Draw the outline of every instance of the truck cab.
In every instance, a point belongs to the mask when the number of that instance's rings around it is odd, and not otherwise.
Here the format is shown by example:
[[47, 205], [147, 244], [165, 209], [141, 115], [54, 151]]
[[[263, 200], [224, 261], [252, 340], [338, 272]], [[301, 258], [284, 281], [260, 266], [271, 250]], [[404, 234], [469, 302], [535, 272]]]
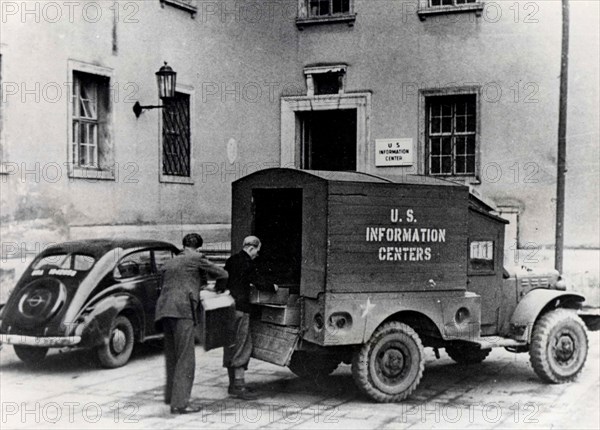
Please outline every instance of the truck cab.
[[245, 236], [256, 235], [262, 240], [261, 269], [269, 280], [283, 287], [277, 295], [255, 293], [252, 326], [255, 358], [287, 367], [301, 377], [321, 378], [332, 372], [342, 361], [351, 365], [356, 384], [368, 397], [381, 402], [399, 401], [410, 395], [418, 385], [424, 370], [424, 347], [442, 348], [458, 363], [476, 363], [485, 359], [492, 347], [504, 347], [514, 352], [530, 352], [533, 369], [544, 381], [565, 382], [577, 377], [587, 357], [587, 336], [585, 326], [576, 313], [585, 297], [566, 291], [556, 270], [539, 273], [524, 270], [510, 273], [503, 266], [505, 220], [494, 214], [493, 209], [462, 185], [430, 177], [407, 175], [397, 182], [364, 173], [295, 170], [278, 168], [259, 171], [233, 182], [232, 244], [240, 244]]

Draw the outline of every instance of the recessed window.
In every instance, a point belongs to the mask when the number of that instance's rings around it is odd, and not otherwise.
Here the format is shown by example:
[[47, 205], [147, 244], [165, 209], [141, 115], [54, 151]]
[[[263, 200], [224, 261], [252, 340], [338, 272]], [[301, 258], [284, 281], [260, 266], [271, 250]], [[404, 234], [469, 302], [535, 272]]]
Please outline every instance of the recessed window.
[[469, 268], [474, 271], [494, 271], [494, 241], [473, 241], [470, 243], [469, 260]]
[[93, 179], [114, 179], [114, 161], [112, 147], [111, 124], [111, 106], [110, 75], [103, 68], [99, 74], [92, 72], [100, 67], [87, 67], [83, 65], [84, 70], [72, 70], [72, 88], [70, 114], [69, 172], [72, 177], [83, 177]]
[[467, 94], [466, 95], [434, 96], [426, 97], [426, 154], [427, 160], [426, 165], [427, 173], [431, 175], [450, 176], [474, 176], [476, 172], [477, 117], [476, 94]]
[[298, 17], [296, 21], [298, 28], [302, 29], [304, 25], [316, 24], [326, 22], [346, 22], [351, 26], [355, 20], [356, 16], [354, 12], [354, 0], [299, 0], [299, 6]]
[[306, 78], [307, 96], [334, 94], [340, 94], [344, 93], [345, 77], [347, 69], [347, 65], [343, 64], [326, 66], [305, 67], [304, 72]]
[[481, 16], [484, 5], [482, 1], [478, 0], [419, 0], [419, 6], [418, 15], [421, 20], [425, 20], [428, 15], [452, 13], [465, 12], [475, 12], [476, 16]]
[[162, 175], [189, 178], [191, 175], [191, 143], [190, 120], [190, 95], [185, 93], [177, 92], [175, 98], [170, 100], [167, 99], [163, 102], [165, 106], [162, 113]]

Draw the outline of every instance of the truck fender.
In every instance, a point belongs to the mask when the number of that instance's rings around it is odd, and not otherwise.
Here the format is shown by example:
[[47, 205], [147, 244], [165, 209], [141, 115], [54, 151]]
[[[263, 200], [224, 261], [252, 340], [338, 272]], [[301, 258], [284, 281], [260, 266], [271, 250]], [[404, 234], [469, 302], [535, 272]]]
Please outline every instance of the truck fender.
[[509, 337], [516, 340], [530, 342], [535, 322], [543, 311], [548, 308], [564, 308], [579, 309], [585, 297], [576, 293], [566, 293], [563, 291], [544, 289], [535, 289], [526, 294], [518, 304], [510, 319], [509, 328]]
[[76, 327], [76, 333], [82, 336], [81, 346], [95, 346], [107, 343], [110, 335], [111, 324], [114, 318], [122, 312], [130, 310], [135, 315], [135, 319], [131, 321], [135, 331], [144, 326], [144, 321], [140, 320], [144, 318], [143, 309], [142, 305], [138, 299], [130, 295], [124, 294], [107, 297], [94, 304], [82, 312], [80, 319], [82, 322]]

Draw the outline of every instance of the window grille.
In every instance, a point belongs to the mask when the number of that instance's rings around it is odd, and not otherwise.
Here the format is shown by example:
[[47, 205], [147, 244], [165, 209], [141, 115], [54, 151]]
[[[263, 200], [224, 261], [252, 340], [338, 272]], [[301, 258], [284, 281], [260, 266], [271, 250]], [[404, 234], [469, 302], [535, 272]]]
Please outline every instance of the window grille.
[[163, 110], [162, 121], [163, 163], [162, 170], [164, 175], [190, 177], [190, 151], [191, 147], [190, 140], [190, 95], [177, 92], [175, 99], [163, 101], [165, 107]]

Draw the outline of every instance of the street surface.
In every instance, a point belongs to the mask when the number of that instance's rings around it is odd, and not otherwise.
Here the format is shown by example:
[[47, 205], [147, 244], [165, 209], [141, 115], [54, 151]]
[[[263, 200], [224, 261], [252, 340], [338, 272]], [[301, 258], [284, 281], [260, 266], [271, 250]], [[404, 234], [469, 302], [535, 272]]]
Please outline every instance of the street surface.
[[11, 346], [5, 344], [0, 353], [0, 397], [2, 412], [0, 426], [3, 430], [17, 428], [113, 428], [126, 429], [149, 428], [230, 429], [254, 428], [335, 429], [500, 428], [600, 428], [600, 332], [590, 333], [590, 351], [586, 367], [576, 382], [563, 385], [548, 385], [541, 382], [530, 367], [528, 354], [514, 354], [495, 348], [483, 364], [465, 367], [454, 364], [442, 350], [439, 361], [427, 348], [427, 364], [420, 386], [407, 401], [397, 404], [379, 404], [368, 401], [355, 389], [349, 365], [341, 365], [330, 377], [316, 384], [296, 377], [288, 369], [253, 360], [247, 375], [249, 386], [263, 393], [256, 402], [246, 402], [227, 398], [227, 373], [221, 366], [221, 349], [207, 352], [197, 347], [197, 373], [192, 396], [204, 409], [196, 414], [173, 416], [162, 400], [164, 365], [162, 350], [157, 346], [138, 346], [130, 363], [119, 369], [107, 370], [98, 368], [87, 351], [52, 352], [40, 368], [30, 369], [18, 360]]

